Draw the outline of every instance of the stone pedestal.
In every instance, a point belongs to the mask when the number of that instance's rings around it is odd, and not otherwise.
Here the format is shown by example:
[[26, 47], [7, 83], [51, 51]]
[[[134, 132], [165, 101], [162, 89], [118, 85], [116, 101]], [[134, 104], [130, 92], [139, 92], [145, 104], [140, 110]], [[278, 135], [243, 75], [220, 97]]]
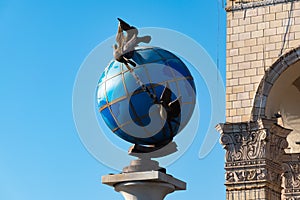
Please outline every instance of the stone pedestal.
[[172, 193], [175, 189], [173, 185], [165, 183], [142, 182], [141, 182], [137, 181], [139, 182], [120, 183], [115, 186], [115, 190], [119, 192], [123, 195], [126, 200], [162, 200], [167, 194]]
[[125, 200], [163, 200], [166, 195], [173, 192], [177, 190], [186, 190], [186, 183], [173, 177], [173, 176], [166, 174], [166, 169], [159, 166], [158, 162], [151, 158], [157, 158], [172, 154], [177, 151], [177, 146], [173, 141], [164, 147], [155, 151], [147, 153], [139, 153], [135, 147], [129, 149], [129, 155], [137, 157], [138, 159], [131, 161], [130, 166], [124, 167], [122, 173], [118, 174], [111, 175], [107, 175], [102, 177], [102, 183], [114, 187], [116, 191], [121, 193], [124, 196]]
[[163, 200], [166, 195], [173, 192], [177, 190], [186, 190], [186, 183], [160, 171], [144, 171], [142, 172], [134, 172], [124, 173], [112, 175], [107, 175], [102, 177], [102, 183], [114, 187], [116, 191], [121, 193], [124, 196], [125, 200]]

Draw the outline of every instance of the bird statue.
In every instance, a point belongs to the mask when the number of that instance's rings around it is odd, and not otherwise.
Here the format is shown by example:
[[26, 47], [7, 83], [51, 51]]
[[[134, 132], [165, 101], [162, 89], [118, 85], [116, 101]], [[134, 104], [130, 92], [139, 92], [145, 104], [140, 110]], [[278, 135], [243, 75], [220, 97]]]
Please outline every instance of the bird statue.
[[[131, 60], [133, 56], [135, 48], [138, 44], [142, 42], [145, 43], [149, 43], [151, 40], [151, 36], [148, 36], [138, 37], [138, 29], [135, 27], [130, 25], [121, 19], [117, 18], [119, 22], [117, 35], [116, 38], [116, 42], [118, 43], [113, 46], [114, 50], [114, 58], [118, 61], [125, 64], [128, 69], [131, 70], [131, 69], [128, 64], [129, 64], [134, 67], [137, 65]], [[126, 33], [126, 37], [123, 32], [124, 30]]]

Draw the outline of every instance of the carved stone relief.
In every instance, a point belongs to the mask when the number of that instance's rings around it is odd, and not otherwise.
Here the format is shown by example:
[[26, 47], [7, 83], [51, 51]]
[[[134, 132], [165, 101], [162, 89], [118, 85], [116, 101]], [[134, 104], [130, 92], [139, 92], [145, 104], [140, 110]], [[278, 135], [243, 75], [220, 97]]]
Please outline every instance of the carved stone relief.
[[256, 188], [270, 187], [271, 191], [276, 191], [279, 195], [281, 192], [281, 181], [282, 169], [281, 165], [283, 157], [285, 153], [284, 149], [287, 148], [288, 144], [286, 138], [290, 131], [276, 124], [271, 120], [259, 120], [255, 122], [243, 123], [232, 123], [222, 124], [217, 127], [221, 134], [220, 142], [226, 151], [225, 160], [226, 161], [225, 166], [226, 173], [225, 175], [227, 190], [241, 190], [245, 188]]
[[283, 168], [282, 182], [283, 190], [283, 199], [286, 200], [294, 200], [298, 199], [300, 200], [300, 158], [299, 160], [300, 155], [298, 154], [294, 154], [286, 157], [289, 158], [285, 160], [282, 166]]

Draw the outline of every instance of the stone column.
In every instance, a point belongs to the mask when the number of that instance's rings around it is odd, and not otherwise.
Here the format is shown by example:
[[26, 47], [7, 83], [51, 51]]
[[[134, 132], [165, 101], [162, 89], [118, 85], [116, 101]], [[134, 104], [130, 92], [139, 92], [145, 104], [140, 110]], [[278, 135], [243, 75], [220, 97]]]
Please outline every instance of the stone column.
[[282, 187], [283, 185], [282, 198], [284, 200], [300, 200], [300, 154], [298, 153], [296, 154], [289, 154], [284, 157], [283, 165], [283, 174]]
[[225, 179], [227, 200], [281, 200], [281, 175], [283, 171], [281, 166], [285, 148], [287, 148], [288, 144], [285, 137], [292, 131], [278, 125], [272, 120], [260, 119], [260, 120], [253, 122], [230, 123], [220, 124], [216, 127], [221, 134], [220, 142], [226, 151], [225, 161], [226, 159], [225, 168], [226, 172]]

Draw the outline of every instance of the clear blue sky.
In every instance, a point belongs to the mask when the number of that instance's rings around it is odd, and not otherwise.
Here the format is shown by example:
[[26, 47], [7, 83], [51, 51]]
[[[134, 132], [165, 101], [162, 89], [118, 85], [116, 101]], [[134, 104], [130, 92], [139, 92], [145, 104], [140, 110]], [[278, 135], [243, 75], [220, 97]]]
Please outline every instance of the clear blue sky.
[[[221, 75], [225, 78], [225, 14], [221, 0], [202, 1], [196, 0], [186, 1], [182, 0], [116, 1], [74, 1], [0, 0], [0, 89], [1, 93], [0, 108], [1, 112], [0, 119], [0, 200], [77, 200], [122, 199], [121, 195], [115, 192], [112, 188], [101, 184], [101, 176], [115, 171], [103, 165], [91, 156], [81, 143], [74, 124], [72, 112], [72, 99], [73, 85], [78, 71], [82, 62], [92, 49], [116, 32], [117, 24], [116, 18], [120, 17], [139, 27], [159, 27], [173, 29], [189, 36], [201, 44], [215, 62], [219, 59]], [[198, 155], [205, 134], [198, 134], [188, 151], [178, 160], [168, 168], [168, 172], [188, 183], [187, 191], [176, 192], [168, 196], [166, 200], [201, 199], [225, 199], [224, 174], [224, 152], [218, 143], [207, 157], [200, 160]], [[209, 114], [204, 112], [202, 116]]]

